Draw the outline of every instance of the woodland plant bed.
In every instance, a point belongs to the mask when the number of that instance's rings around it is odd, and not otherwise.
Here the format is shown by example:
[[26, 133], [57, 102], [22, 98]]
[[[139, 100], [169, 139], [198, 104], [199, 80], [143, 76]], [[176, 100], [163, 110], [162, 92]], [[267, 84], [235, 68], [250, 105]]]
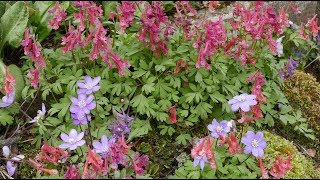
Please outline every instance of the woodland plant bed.
[[[315, 16], [299, 27], [289, 20], [287, 12], [300, 13], [293, 2], [278, 13], [265, 2], [243, 2], [226, 3], [215, 1], [204, 3], [181, 1], [152, 2], [140, 1], [126, 2], [48, 1], [22, 2], [0, 2], [0, 51], [0, 80], [2, 99], [0, 103], [0, 143], [2, 150], [0, 162], [0, 173], [2, 178], [116, 178], [252, 178], [320, 178], [317, 172], [319, 137], [317, 117], [311, 109], [319, 104], [305, 91], [295, 94], [294, 88], [288, 86], [303, 69], [313, 63], [318, 55], [318, 22]], [[227, 5], [231, 6], [232, 19], [213, 15]], [[302, 86], [307, 82], [303, 80], [294, 87]], [[316, 87], [311, 94], [320, 93]]]

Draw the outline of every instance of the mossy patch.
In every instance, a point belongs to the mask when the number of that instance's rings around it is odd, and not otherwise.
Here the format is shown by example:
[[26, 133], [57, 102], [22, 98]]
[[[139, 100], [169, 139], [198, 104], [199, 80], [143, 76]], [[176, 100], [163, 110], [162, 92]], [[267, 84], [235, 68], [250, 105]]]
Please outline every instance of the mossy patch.
[[296, 110], [300, 109], [302, 112], [304, 117], [307, 118], [310, 125], [315, 131], [320, 131], [320, 110], [319, 112], [320, 106], [320, 85], [312, 75], [301, 71], [297, 70], [294, 75], [294, 76], [286, 80], [285, 83], [284, 93], [290, 103], [291, 106]]
[[294, 145], [293, 143], [289, 141], [284, 138], [266, 131], [264, 131], [264, 139], [265, 139], [267, 143], [267, 147], [264, 152], [265, 152], [265, 156], [264, 162], [267, 168], [270, 168], [272, 164], [275, 160], [277, 154], [284, 158], [288, 156], [289, 154], [293, 154], [293, 159], [292, 157], [291, 163], [294, 167], [283, 177], [286, 178], [296, 178], [294, 179], [301, 178], [320, 178], [319, 173], [317, 173], [311, 159], [310, 159], [305, 156], [300, 152], [298, 150]]

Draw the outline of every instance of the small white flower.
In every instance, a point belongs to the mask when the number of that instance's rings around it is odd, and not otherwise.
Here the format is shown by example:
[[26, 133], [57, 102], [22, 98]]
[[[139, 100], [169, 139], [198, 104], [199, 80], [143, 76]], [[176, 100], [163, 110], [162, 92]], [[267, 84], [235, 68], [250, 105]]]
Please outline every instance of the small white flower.
[[35, 123], [35, 121], [38, 125], [39, 123], [38, 122], [39, 120], [43, 120], [45, 116], [46, 110], [44, 103], [42, 103], [42, 110], [38, 110], [37, 113], [38, 113], [36, 117], [28, 123]]
[[25, 158], [25, 156], [20, 154], [12, 158], [12, 160], [19, 161]]
[[4, 146], [2, 149], [3, 149], [3, 156], [7, 158], [9, 158], [9, 157], [11, 153], [11, 152], [8, 146]]
[[279, 56], [280, 58], [283, 53], [283, 47], [282, 40], [284, 37], [285, 36], [281, 36], [278, 40], [277, 38], [276, 44], [277, 42], [277, 47], [276, 45], [277, 51], [276, 49], [278, 56], [278, 58]]

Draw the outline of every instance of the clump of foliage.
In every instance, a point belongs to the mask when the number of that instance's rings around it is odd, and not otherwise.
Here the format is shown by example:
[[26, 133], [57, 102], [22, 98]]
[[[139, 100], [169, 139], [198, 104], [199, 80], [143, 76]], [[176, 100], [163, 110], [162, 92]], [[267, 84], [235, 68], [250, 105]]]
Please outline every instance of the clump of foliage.
[[266, 155], [264, 159], [264, 162], [266, 162], [266, 167], [270, 167], [272, 163], [267, 163], [271, 162], [276, 159], [276, 155], [282, 154], [283, 156], [287, 156], [291, 154], [294, 154], [291, 163], [293, 167], [284, 177], [285, 178], [296, 178], [300, 179], [313, 178], [319, 178], [319, 175], [313, 165], [312, 160], [303, 155], [302, 153], [298, 151], [298, 150], [293, 143], [289, 141], [284, 138], [269, 132], [265, 131], [264, 130], [265, 139], [268, 144], [267, 148], [265, 149], [265, 153]]
[[311, 74], [300, 71], [296, 71], [294, 75], [290, 78], [285, 81], [284, 92], [286, 97], [290, 103], [293, 108], [297, 110], [301, 110], [303, 116], [308, 119], [308, 123], [310, 124], [310, 127], [317, 131], [320, 131], [320, 110], [319, 112], [320, 106], [320, 84], [316, 80]]

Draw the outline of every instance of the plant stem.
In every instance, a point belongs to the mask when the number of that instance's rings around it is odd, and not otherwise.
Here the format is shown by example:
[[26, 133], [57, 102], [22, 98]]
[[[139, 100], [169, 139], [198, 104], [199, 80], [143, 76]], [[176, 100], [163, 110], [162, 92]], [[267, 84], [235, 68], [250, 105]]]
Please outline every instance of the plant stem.
[[315, 61], [319, 59], [320, 57], [319, 55], [317, 58], [312, 61], [307, 65], [303, 68], [305, 69]]
[[93, 142], [91, 131], [90, 128], [90, 122], [88, 120], [86, 114], [85, 117], [88, 123], [88, 129], [91, 142], [91, 146]]
[[245, 160], [240, 163], [240, 165], [251, 157], [251, 153]]

